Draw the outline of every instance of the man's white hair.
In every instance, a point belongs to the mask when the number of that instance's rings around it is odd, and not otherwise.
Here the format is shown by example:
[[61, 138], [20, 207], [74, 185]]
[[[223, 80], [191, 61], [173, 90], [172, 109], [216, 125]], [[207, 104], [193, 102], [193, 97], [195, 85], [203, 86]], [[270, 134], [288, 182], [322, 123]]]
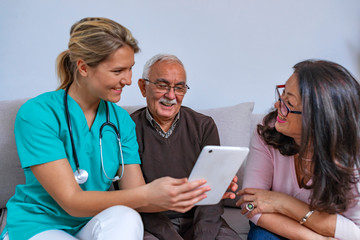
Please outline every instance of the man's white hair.
[[155, 63], [164, 61], [169, 62], [174, 62], [180, 64], [184, 69], [185, 72], [185, 68], [181, 60], [174, 55], [168, 54], [157, 54], [147, 61], [145, 65], [144, 66], [142, 77], [144, 79], [148, 79], [149, 77], [149, 73], [151, 69], [151, 68]]

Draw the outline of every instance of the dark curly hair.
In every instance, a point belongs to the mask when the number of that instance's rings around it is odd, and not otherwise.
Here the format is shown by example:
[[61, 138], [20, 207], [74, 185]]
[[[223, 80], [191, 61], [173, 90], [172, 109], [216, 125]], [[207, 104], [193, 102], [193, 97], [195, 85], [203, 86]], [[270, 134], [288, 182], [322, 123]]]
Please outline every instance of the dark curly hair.
[[266, 143], [279, 150], [281, 154], [289, 156], [299, 153], [299, 167], [305, 173], [303, 160], [308, 151], [312, 151], [312, 183], [308, 185], [301, 181], [302, 187], [311, 189], [310, 208], [332, 214], [345, 212], [354, 202], [356, 197], [352, 192], [352, 188], [359, 180], [360, 150], [360, 85], [346, 69], [338, 64], [326, 61], [307, 60], [294, 65], [294, 73], [297, 77], [303, 106], [302, 117], [301, 144], [297, 145], [293, 139], [276, 131], [274, 124], [278, 111], [272, 111], [264, 117], [263, 123], [257, 126], [257, 131]]

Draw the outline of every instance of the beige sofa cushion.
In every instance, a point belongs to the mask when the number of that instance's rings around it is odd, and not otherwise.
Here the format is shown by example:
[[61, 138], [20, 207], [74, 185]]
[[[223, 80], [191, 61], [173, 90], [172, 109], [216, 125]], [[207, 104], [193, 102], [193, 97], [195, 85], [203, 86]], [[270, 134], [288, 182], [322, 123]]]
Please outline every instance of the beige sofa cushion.
[[[199, 110], [194, 109], [199, 112], [209, 116], [213, 118], [217, 126], [219, 132], [221, 145], [226, 146], [239, 146], [248, 147], [250, 139], [251, 133], [251, 117], [254, 106], [254, 102], [245, 102], [233, 106]], [[120, 106], [123, 108], [130, 114], [143, 106]]]
[[1, 171], [0, 178], [0, 208], [4, 208], [7, 202], [11, 196], [15, 193], [15, 189], [16, 185], [25, 183], [25, 177], [22, 169], [20, 163], [18, 156], [17, 151], [14, 134], [14, 125], [15, 119], [17, 112], [20, 107], [27, 99], [18, 99], [20, 100], [6, 101], [0, 101], [0, 158], [0, 167]]
[[226, 146], [237, 146], [248, 147], [250, 138], [251, 116], [254, 106], [254, 102], [245, 102], [233, 106], [227, 107], [200, 110], [198, 111], [213, 118], [217, 126], [219, 132], [221, 145]]

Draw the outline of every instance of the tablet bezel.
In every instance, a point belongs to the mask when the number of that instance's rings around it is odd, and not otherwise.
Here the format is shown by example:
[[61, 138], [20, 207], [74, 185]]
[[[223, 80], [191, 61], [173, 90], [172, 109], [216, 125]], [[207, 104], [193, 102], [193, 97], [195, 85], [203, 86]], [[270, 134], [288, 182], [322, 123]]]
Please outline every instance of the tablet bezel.
[[210, 205], [217, 204], [221, 199], [223, 195], [226, 191], [232, 180], [246, 158], [250, 149], [246, 147], [222, 146], [216, 146], [208, 145], [203, 148], [189, 176], [189, 181], [192, 181], [202, 179], [204, 179], [208, 182], [203, 186], [210, 186], [211, 190], [205, 194], [208, 196], [194, 205]]

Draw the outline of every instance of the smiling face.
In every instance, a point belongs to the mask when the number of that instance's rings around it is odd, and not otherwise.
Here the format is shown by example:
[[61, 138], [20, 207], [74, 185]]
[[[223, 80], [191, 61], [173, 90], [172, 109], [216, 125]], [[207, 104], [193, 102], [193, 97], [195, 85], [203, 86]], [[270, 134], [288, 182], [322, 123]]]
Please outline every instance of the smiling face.
[[[294, 138], [295, 142], [300, 146], [302, 123], [302, 115], [300, 114], [289, 113], [286, 117], [281, 114], [280, 107], [280, 101], [275, 102], [275, 107], [278, 111], [278, 114], [275, 125], [276, 130], [281, 133], [287, 136]], [[284, 101], [291, 111], [302, 111], [302, 101], [301, 97], [297, 78], [296, 74], [292, 74], [286, 83], [284, 91], [281, 96], [281, 99]]]
[[83, 77], [80, 84], [85, 92], [88, 99], [101, 99], [112, 102], [118, 102], [124, 86], [131, 84], [132, 71], [132, 67], [134, 64], [134, 51], [130, 46], [125, 45], [114, 52], [110, 55], [103, 61], [95, 67], [90, 67], [84, 63], [78, 62], [78, 67], [80, 75]]
[[[164, 125], [172, 123], [180, 109], [184, 96], [176, 95], [173, 88], [170, 89], [170, 91], [163, 93], [159, 93], [155, 84], [150, 83], [146, 83], [143, 79], [139, 79], [139, 87], [141, 91], [143, 96], [146, 97], [147, 106], [153, 118], [159, 123], [161, 127], [167, 129]], [[159, 61], [152, 65], [149, 74], [149, 81], [155, 83], [162, 83], [170, 85], [171, 87], [178, 86], [184, 86], [186, 83], [186, 74], [184, 69], [179, 63], [171, 61]]]

